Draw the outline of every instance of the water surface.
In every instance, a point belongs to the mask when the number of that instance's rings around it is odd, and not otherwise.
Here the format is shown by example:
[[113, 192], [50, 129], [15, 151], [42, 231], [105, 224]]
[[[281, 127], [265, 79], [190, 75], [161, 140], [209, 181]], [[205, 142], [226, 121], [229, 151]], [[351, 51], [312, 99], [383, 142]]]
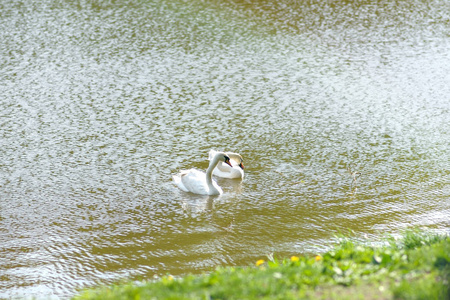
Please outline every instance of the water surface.
[[[450, 213], [450, 129], [450, 36], [448, 32], [450, 5], [447, 1], [290, 1], [274, 4], [269, 1], [40, 1], [5, 1], [0, 6], [0, 277], [0, 298], [69, 298], [77, 289], [124, 279], [149, 279], [166, 274], [180, 275], [210, 270], [219, 265], [247, 265], [269, 254], [287, 256], [325, 251], [338, 231], [353, 230], [356, 235], [376, 238], [387, 232], [396, 234], [405, 227], [424, 226], [448, 233]], [[241, 152], [246, 162], [245, 180], [218, 180], [225, 193], [219, 197], [203, 197], [182, 192], [171, 183], [171, 175], [185, 168], [207, 169], [209, 149]], [[362, 173], [355, 182], [350, 172]]]

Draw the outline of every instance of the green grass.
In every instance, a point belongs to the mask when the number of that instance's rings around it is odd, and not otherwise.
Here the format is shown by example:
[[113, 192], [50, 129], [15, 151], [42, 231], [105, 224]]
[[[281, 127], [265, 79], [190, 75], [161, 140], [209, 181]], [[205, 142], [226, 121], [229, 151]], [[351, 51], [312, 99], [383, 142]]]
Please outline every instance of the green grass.
[[201, 275], [188, 275], [181, 278], [166, 276], [157, 281], [134, 283], [126, 283], [83, 291], [73, 299], [428, 299], [450, 299], [449, 279], [450, 275], [450, 237], [417, 231], [408, 231], [399, 240], [389, 237], [377, 246], [370, 244], [356, 241], [350, 238], [340, 238], [340, 242], [331, 250], [320, 256], [305, 256], [286, 258], [281, 260], [274, 258], [263, 262], [259, 260], [255, 266], [243, 267], [221, 267], [210, 273]]

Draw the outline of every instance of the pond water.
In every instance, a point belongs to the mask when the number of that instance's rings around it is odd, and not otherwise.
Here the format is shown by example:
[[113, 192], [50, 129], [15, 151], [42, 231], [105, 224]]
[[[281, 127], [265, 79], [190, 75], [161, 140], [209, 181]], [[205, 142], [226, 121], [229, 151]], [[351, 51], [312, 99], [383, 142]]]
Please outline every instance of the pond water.
[[[285, 256], [316, 253], [326, 250], [338, 232], [353, 231], [356, 236], [374, 238], [417, 225], [449, 233], [450, 205], [450, 33], [450, 2], [441, 0], [421, 1], [278, 1], [201, 1], [125, 0], [121, 1], [3, 0], [0, 7], [0, 298], [67, 298], [75, 294], [78, 289], [128, 278], [133, 280], [148, 279], [167, 274], [178, 275], [207, 271], [219, 266], [248, 265], [268, 255]], [[185, 168], [207, 169], [209, 149], [239, 152], [245, 158], [245, 180], [217, 179], [225, 193], [219, 197], [205, 197], [182, 192], [172, 182], [172, 175]]]

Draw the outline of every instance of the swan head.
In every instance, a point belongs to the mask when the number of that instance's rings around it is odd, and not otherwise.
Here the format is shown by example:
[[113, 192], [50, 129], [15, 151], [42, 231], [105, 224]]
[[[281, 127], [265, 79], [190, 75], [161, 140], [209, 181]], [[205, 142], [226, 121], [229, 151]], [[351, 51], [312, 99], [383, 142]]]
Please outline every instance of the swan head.
[[222, 161], [229, 165], [231, 168], [232, 166], [232, 165], [230, 161], [230, 158], [226, 153], [222, 152], [216, 152], [213, 158], [210, 163], [211, 164], [216, 164], [220, 161]]
[[233, 167], [230, 161], [230, 157], [226, 155], [223, 155], [224, 161], [224, 162], [230, 166], [231, 167]]
[[226, 153], [230, 158], [231, 159], [237, 162], [239, 167], [242, 169], [244, 169], [243, 160], [242, 156], [240, 154], [236, 153], [235, 153], [230, 152]]

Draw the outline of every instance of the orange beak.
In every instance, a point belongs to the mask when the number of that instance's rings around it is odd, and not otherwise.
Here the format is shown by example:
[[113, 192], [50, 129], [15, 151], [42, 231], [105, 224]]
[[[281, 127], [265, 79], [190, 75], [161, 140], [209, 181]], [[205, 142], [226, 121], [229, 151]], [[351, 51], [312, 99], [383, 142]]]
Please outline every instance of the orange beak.
[[242, 169], [244, 169], [244, 166], [242, 162], [239, 164], [239, 167]]
[[231, 167], [233, 167], [231, 164], [229, 159], [228, 159], [224, 162], [227, 164]]

